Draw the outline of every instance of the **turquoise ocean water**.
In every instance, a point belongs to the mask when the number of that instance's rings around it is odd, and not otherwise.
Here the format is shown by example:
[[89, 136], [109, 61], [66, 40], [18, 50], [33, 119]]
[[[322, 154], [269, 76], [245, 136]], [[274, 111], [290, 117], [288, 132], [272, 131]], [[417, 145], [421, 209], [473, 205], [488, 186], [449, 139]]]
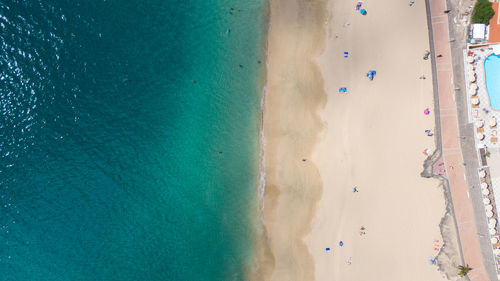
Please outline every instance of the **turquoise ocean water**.
[[264, 60], [266, 5], [262, 0], [245, 1], [241, 0], [124, 0], [20, 1], [0, 1], [0, 246], [0, 280], [73, 280], [243, 280], [251, 258], [257, 196], [256, 187], [259, 176], [259, 146], [260, 106]]

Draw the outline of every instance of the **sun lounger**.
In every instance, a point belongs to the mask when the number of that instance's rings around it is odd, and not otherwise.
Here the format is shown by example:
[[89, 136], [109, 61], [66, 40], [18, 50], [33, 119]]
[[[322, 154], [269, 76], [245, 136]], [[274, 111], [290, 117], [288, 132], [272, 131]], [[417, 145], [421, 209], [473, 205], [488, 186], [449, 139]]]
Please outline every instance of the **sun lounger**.
[[496, 137], [491, 137], [491, 142], [495, 143], [498, 142], [498, 138]]
[[477, 128], [477, 132], [479, 133], [483, 133], [484, 132], [484, 128]]
[[479, 105], [476, 105], [472, 104], [472, 106], [471, 104], [472, 108], [479, 108]]

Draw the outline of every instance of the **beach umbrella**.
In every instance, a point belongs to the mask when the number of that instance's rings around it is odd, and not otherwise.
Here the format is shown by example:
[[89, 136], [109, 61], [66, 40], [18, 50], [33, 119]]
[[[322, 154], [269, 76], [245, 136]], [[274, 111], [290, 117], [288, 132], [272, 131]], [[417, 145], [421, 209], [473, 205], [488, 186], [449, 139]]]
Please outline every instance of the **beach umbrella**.
[[495, 228], [495, 224], [489, 224], [490, 229], [491, 228]]
[[476, 127], [480, 128], [484, 126], [484, 120], [480, 119], [476, 120], [475, 123]]
[[493, 115], [489, 120], [489, 126], [492, 127], [496, 126], [496, 119]]
[[492, 237], [491, 239], [491, 243], [494, 244], [498, 243], [498, 239], [496, 237]]
[[490, 235], [495, 235], [496, 234], [496, 230], [494, 228], [490, 228], [489, 231]]
[[496, 227], [497, 221], [495, 218], [490, 218], [489, 221], [490, 226], [491, 225], [495, 225]]
[[490, 204], [490, 202], [491, 202], [489, 198], [484, 198], [483, 201], [484, 204]]
[[474, 105], [478, 105], [479, 103], [479, 98], [475, 96], [471, 98], [471, 103]]
[[474, 82], [476, 81], [476, 77], [474, 73], [470, 72], [469, 73], [468, 77], [470, 82]]
[[474, 58], [472, 56], [468, 56], [467, 58], [467, 62], [469, 63], [473, 63], [474, 62]]
[[500, 256], [500, 249], [494, 249], [494, 254], [498, 256], [499, 254]]
[[479, 172], [479, 176], [482, 178], [483, 178], [487, 175], [486, 174], [485, 170], [480, 170]]
[[435, 262], [435, 258], [434, 257], [430, 257], [428, 261], [429, 266], [430, 265], [433, 265]]
[[430, 113], [430, 111], [427, 107], [424, 111], [425, 116], [426, 115], [429, 115]]
[[492, 211], [493, 209], [492, 205], [485, 205], [486, 212], [487, 211]]
[[482, 194], [486, 196], [489, 195], [489, 190], [487, 189], [483, 189], [482, 192]]
[[470, 85], [471, 90], [476, 90], [478, 87], [479, 86], [475, 83], [471, 84]]
[[[492, 218], [493, 216], [493, 212], [491, 211], [486, 211], [486, 214], [488, 218]], [[492, 226], [496, 226], [496, 222], [495, 224]]]
[[363, 15], [366, 15], [367, 13], [365, 9], [360, 9], [360, 13]]
[[483, 140], [485, 137], [486, 136], [482, 133], [477, 133], [477, 137], [479, 140]]
[[342, 242], [344, 241], [340, 241], [339, 244], [340, 247], [342, 247], [344, 243]]

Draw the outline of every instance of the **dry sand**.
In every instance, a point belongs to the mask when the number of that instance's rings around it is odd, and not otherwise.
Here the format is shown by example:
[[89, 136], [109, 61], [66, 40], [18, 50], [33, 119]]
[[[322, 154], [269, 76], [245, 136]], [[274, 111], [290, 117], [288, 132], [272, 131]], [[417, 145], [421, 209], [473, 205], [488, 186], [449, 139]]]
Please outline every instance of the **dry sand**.
[[[266, 181], [264, 217], [269, 255], [260, 266], [259, 280], [335, 280], [339, 281], [380, 280], [445, 280], [435, 266], [428, 265], [427, 260], [436, 254], [434, 240], [440, 240], [439, 223], [445, 212], [445, 202], [437, 180], [419, 177], [425, 157], [422, 152], [426, 148], [434, 149], [434, 139], [425, 135], [424, 130], [434, 128], [434, 117], [422, 114], [425, 108], [433, 109], [431, 63], [421, 58], [429, 45], [424, 1], [417, 1], [411, 8], [405, 0], [366, 0], [363, 7], [369, 12], [365, 17], [354, 10], [356, 1], [273, 0], [271, 6], [271, 25], [268, 44], [268, 89], [264, 111], [264, 130], [266, 138]], [[377, 70], [377, 75], [372, 82], [365, 76], [367, 70]], [[348, 94], [338, 94], [338, 87], [348, 87]], [[360, 226], [366, 226], [366, 235], [359, 236]], [[351, 193], [352, 186], [358, 186], [359, 193]], [[343, 51], [349, 51], [349, 58], [343, 58]], [[352, 265], [346, 263], [346, 257], [352, 257]], [[324, 252], [326, 247], [333, 248], [331, 253]], [[337, 246], [341, 239], [344, 247]], [[423, 74], [427, 79], [418, 79]]]

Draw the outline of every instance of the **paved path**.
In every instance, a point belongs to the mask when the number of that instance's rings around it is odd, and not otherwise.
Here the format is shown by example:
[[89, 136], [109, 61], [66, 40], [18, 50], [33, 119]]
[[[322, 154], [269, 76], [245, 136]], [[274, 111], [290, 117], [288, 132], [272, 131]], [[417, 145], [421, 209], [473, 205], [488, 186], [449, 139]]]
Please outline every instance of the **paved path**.
[[443, 57], [435, 57], [435, 65], [434, 78], [437, 84], [440, 117], [439, 119], [441, 131], [441, 147], [452, 199], [461, 247], [465, 263], [474, 268], [469, 274], [470, 280], [479, 281], [490, 281], [483, 265], [481, 252], [476, 225], [473, 207], [469, 195], [468, 185], [465, 177], [466, 173], [463, 163], [457, 113], [457, 106], [455, 100], [455, 91], [453, 83], [453, 71], [451, 55], [450, 41], [448, 19], [448, 15], [442, 12], [447, 9], [446, 0], [428, 0], [431, 20], [433, 38], [431, 38], [435, 55], [441, 54]]

